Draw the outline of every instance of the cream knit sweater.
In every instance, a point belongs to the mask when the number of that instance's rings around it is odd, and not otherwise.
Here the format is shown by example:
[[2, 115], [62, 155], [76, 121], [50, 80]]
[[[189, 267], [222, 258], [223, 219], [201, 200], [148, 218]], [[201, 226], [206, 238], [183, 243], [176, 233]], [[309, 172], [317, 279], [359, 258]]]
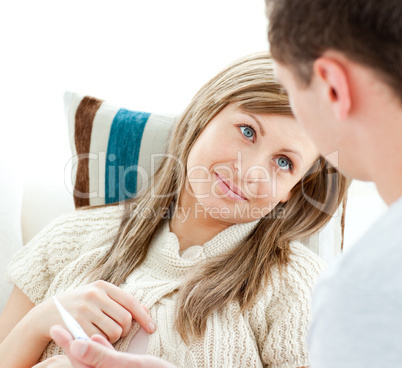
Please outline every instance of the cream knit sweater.
[[[154, 236], [146, 261], [130, 275], [121, 287], [148, 307], [151, 318], [156, 322], [157, 331], [149, 336], [148, 353], [163, 358], [181, 367], [270, 367], [293, 368], [309, 365], [306, 339], [310, 313], [311, 290], [324, 265], [321, 259], [299, 243], [291, 243], [292, 254], [290, 264], [281, 284], [278, 273], [274, 273], [273, 284], [262, 290], [258, 299], [250, 310], [239, 314], [239, 304], [232, 303], [222, 310], [216, 311], [208, 320], [206, 333], [203, 337], [189, 346], [185, 345], [174, 326], [174, 309], [177, 292], [183, 277], [190, 268], [202, 260], [214, 257], [238, 245], [254, 229], [255, 223], [233, 225], [217, 235], [202, 246], [193, 246], [180, 254], [178, 240], [175, 234], [171, 233], [167, 221], [163, 228]], [[17, 286], [36, 304], [40, 303], [54, 295], [83, 284], [88, 270], [94, 265], [111, 245], [116, 234], [123, 211], [117, 206], [108, 207], [74, 212], [57, 219], [48, 226], [14, 257], [9, 266], [9, 280]], [[125, 352], [130, 341], [140, 327], [135, 321], [130, 334], [116, 343], [115, 348]], [[52, 341], [43, 354], [42, 360], [63, 352]]]

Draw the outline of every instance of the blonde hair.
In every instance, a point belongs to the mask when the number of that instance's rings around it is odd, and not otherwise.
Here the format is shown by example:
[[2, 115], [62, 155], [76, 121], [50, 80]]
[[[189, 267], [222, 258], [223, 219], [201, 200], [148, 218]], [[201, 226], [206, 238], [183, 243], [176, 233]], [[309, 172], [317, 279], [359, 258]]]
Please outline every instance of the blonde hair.
[[[186, 344], [192, 338], [202, 336], [205, 330], [207, 318], [215, 311], [222, 308], [230, 302], [237, 301], [243, 311], [254, 301], [263, 284], [269, 281], [273, 267], [283, 268], [288, 262], [290, 251], [289, 242], [309, 236], [327, 223], [340, 204], [347, 190], [348, 182], [341, 174], [330, 175], [325, 160], [321, 157], [292, 190], [291, 198], [285, 203], [281, 203], [270, 213], [259, 221], [256, 227], [244, 242], [234, 250], [198, 265], [188, 275], [178, 291], [177, 304], [176, 327]], [[200, 89], [178, 121], [171, 135], [166, 157], [154, 176], [152, 186], [142, 195], [126, 202], [125, 212], [115, 241], [91, 274], [91, 280], [101, 279], [120, 285], [145, 259], [153, 236], [166, 220], [168, 209], [178, 204], [177, 196], [185, 186], [186, 176], [185, 164], [194, 143], [208, 123], [227, 105], [234, 103], [240, 108], [248, 112], [292, 115], [287, 95], [275, 80], [272, 61], [269, 54], [265, 52], [245, 57], [235, 62], [213, 78]], [[138, 215], [144, 210], [149, 210], [155, 215], [151, 217]]]

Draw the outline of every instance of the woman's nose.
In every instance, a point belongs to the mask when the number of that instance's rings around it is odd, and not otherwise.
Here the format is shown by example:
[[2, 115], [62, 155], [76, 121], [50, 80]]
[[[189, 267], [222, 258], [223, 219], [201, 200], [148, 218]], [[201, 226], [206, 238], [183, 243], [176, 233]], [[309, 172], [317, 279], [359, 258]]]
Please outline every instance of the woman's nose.
[[266, 181], [270, 181], [270, 174], [268, 168], [266, 164], [266, 154], [264, 157], [260, 157], [257, 155], [250, 155], [247, 158], [244, 154], [234, 163], [234, 167], [237, 174], [243, 181], [252, 183], [253, 182]]
[[255, 164], [250, 166], [245, 170], [244, 175], [244, 181], [251, 183], [264, 182], [269, 182], [270, 180], [270, 174], [267, 167], [260, 164]]
[[[237, 177], [241, 178], [242, 183], [242, 188], [245, 194], [249, 199], [265, 197], [267, 194], [267, 185], [271, 185], [271, 176], [267, 166], [263, 160], [258, 160], [258, 156], [247, 158], [243, 156], [243, 160], [238, 160], [234, 165], [234, 167], [237, 172]], [[265, 162], [266, 160], [266, 156], [264, 156]]]

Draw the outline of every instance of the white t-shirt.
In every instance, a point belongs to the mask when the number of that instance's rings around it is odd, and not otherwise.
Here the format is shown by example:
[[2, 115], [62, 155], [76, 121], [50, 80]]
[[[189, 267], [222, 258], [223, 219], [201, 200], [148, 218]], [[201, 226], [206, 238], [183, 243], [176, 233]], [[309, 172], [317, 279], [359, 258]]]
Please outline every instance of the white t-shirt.
[[387, 210], [387, 212], [366, 234], [361, 240], [322, 275], [313, 294], [313, 322], [310, 329], [309, 344], [312, 368], [340, 368], [359, 367], [370, 368], [402, 367], [402, 197]]

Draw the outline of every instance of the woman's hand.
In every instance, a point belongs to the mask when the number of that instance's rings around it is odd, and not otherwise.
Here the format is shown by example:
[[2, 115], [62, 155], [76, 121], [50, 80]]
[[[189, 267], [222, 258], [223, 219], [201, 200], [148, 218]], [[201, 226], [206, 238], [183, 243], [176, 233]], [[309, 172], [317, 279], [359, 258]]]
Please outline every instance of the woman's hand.
[[[132, 321], [136, 320], [144, 329], [150, 333], [154, 332], [155, 327], [145, 308], [137, 300], [125, 291], [114, 285], [104, 281], [97, 281], [90, 284], [68, 291], [56, 296], [64, 307], [77, 321], [89, 336], [96, 334], [100, 334], [108, 339], [112, 343], [116, 342], [119, 338], [127, 335], [131, 328]], [[49, 330], [52, 325], [59, 324], [63, 324], [61, 317], [52, 299], [49, 299], [32, 310], [34, 321], [39, 324], [39, 330], [41, 336], [50, 340]]]
[[170, 363], [154, 356], [146, 355], [139, 355], [119, 352], [115, 351], [113, 347], [106, 339], [99, 335], [92, 336], [91, 341], [78, 340], [74, 340], [69, 332], [64, 328], [60, 326], [55, 326], [51, 328], [50, 333], [55, 342], [62, 347], [72, 363], [73, 368], [112, 368], [116, 367], [123, 368], [178, 368]]

